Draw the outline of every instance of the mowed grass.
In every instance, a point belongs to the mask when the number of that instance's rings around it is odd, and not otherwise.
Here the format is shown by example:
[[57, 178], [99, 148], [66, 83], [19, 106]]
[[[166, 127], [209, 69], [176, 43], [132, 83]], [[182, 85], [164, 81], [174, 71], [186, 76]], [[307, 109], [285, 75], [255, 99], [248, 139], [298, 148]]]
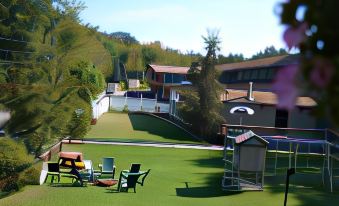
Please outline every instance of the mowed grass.
[[[266, 178], [265, 188], [263, 192], [249, 192], [237, 193], [225, 192], [221, 190], [221, 180], [223, 173], [222, 151], [219, 151], [144, 147], [126, 146], [96, 145], [87, 144], [83, 145], [64, 145], [63, 150], [83, 152], [85, 159], [91, 159], [96, 166], [104, 156], [116, 156], [117, 174], [115, 178], [119, 178], [120, 170], [129, 168], [131, 163], [142, 163], [142, 170], [152, 169], [143, 186], [138, 185], [136, 194], [132, 190], [128, 193], [119, 193], [115, 192], [116, 187], [107, 188], [92, 186], [83, 187], [55, 186], [47, 184], [40, 186], [26, 186], [23, 191], [16, 194], [0, 200], [0, 206], [43, 206], [47, 205], [52, 206], [63, 205], [68, 206], [82, 206], [131, 205], [146, 206], [171, 205], [175, 206], [185, 205], [200, 206], [211, 205], [262, 206], [283, 205], [284, 191], [284, 176]], [[322, 188], [320, 175], [301, 175], [292, 176], [288, 202], [288, 206], [336, 205], [339, 200], [339, 192], [331, 194]]]
[[177, 127], [170, 123], [155, 117], [149, 116], [150, 115], [135, 114], [119, 113], [115, 112], [113, 113], [106, 113], [99, 118], [96, 125], [92, 126], [90, 131], [85, 137], [85, 139], [105, 140], [128, 141], [149, 141], [160, 142], [183, 143], [199, 143], [199, 142], [183, 130]]

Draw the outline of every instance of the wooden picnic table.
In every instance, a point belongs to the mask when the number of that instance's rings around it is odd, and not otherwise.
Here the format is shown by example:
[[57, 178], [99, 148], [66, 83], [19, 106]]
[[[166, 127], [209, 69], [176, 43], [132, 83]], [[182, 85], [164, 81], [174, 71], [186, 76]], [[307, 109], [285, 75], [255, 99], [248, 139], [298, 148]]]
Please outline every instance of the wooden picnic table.
[[[78, 170], [79, 169], [84, 169], [83, 158], [82, 153], [76, 152], [60, 152], [59, 155], [59, 161], [58, 161], [61, 167], [62, 166], [67, 168], [71, 168], [71, 169], [68, 173], [75, 176], [80, 182], [81, 186], [83, 186], [83, 180]], [[78, 164], [81, 163], [83, 164]]]

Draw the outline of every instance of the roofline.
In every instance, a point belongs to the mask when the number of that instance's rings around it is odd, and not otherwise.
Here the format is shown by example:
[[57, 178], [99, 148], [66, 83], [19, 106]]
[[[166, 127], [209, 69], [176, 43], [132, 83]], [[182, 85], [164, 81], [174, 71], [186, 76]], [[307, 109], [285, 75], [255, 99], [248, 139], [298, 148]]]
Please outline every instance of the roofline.
[[169, 74], [179, 74], [186, 75], [188, 74], [188, 70], [187, 73], [183, 73], [171, 72], [159, 72], [155, 71], [153, 67], [152, 66], [168, 67], [172, 67], [183, 68], [191, 68], [189, 67], [183, 66], [179, 66], [163, 65], [147, 64], [146, 67], [146, 71], [147, 73], [148, 69], [152, 68], [156, 73]]
[[[284, 66], [285, 66], [285, 64], [277, 65], [273, 65], [277, 62], [287, 57], [294, 56], [296, 56], [296, 54], [282, 54], [284, 55], [280, 55], [263, 58], [251, 60], [247, 60], [239, 62], [229, 63], [216, 65], [217, 69], [218, 70], [223, 72], [226, 71], [244, 70], [248, 69], [265, 68], [278, 68]], [[233, 68], [229, 69], [225, 68], [221, 68], [221, 67], [226, 66], [230, 66], [230, 65], [250, 63], [266, 60], [265, 59], [279, 58], [277, 57], [281, 57], [281, 59], [277, 60], [277, 61], [270, 64], [265, 64], [258, 66], [252, 66]], [[294, 62], [287, 64], [289, 65], [298, 64], [295, 62]]]

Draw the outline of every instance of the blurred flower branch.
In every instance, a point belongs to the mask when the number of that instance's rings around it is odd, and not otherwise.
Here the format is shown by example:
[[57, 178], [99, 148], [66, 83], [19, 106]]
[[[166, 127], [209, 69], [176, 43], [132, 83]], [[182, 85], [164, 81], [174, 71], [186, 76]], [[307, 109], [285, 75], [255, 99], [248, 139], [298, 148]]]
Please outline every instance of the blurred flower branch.
[[339, 1], [335, 0], [316, 0], [312, 1], [306, 0], [290, 0], [281, 4], [281, 23], [286, 26], [283, 36], [284, 41], [289, 49], [296, 48], [300, 50], [300, 60], [298, 65], [292, 65], [281, 70], [277, 74], [273, 88], [278, 95], [280, 108], [289, 109], [293, 109], [297, 95], [305, 95], [313, 97], [317, 101], [318, 105], [316, 111], [316, 115], [326, 117], [335, 125], [339, 125], [339, 74], [338, 70], [339, 66], [339, 20], [339, 14], [337, 10], [339, 7]]

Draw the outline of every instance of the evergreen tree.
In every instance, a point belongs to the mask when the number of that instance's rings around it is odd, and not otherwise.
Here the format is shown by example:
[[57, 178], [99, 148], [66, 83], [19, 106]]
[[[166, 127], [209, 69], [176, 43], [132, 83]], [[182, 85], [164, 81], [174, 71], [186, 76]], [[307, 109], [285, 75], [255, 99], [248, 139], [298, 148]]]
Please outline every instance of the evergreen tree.
[[214, 142], [220, 124], [224, 122], [224, 120], [220, 113], [222, 106], [219, 96], [222, 87], [216, 82], [216, 76], [215, 65], [217, 61], [216, 56], [217, 58], [216, 52], [219, 51], [219, 47], [220, 41], [216, 32], [209, 32], [207, 37], [203, 37], [204, 41], [205, 41], [207, 53], [205, 57], [198, 62], [193, 62], [189, 74], [189, 80], [192, 81], [196, 91], [183, 92], [183, 96], [185, 97], [185, 102], [181, 105], [179, 105], [179, 110], [184, 120], [191, 124], [194, 131], [198, 133], [203, 138], [210, 142]]
[[207, 137], [211, 138], [215, 135], [220, 124], [223, 120], [223, 118], [220, 114], [221, 102], [219, 96], [220, 88], [216, 80], [216, 76], [215, 65], [217, 61], [217, 57], [216, 52], [220, 50], [219, 45], [221, 42], [218, 36], [218, 32], [213, 32], [209, 31], [207, 37], [203, 37], [207, 52], [201, 63], [201, 69], [199, 77], [198, 88], [199, 99], [200, 105], [200, 115], [201, 119], [200, 124], [200, 133], [203, 137]]

